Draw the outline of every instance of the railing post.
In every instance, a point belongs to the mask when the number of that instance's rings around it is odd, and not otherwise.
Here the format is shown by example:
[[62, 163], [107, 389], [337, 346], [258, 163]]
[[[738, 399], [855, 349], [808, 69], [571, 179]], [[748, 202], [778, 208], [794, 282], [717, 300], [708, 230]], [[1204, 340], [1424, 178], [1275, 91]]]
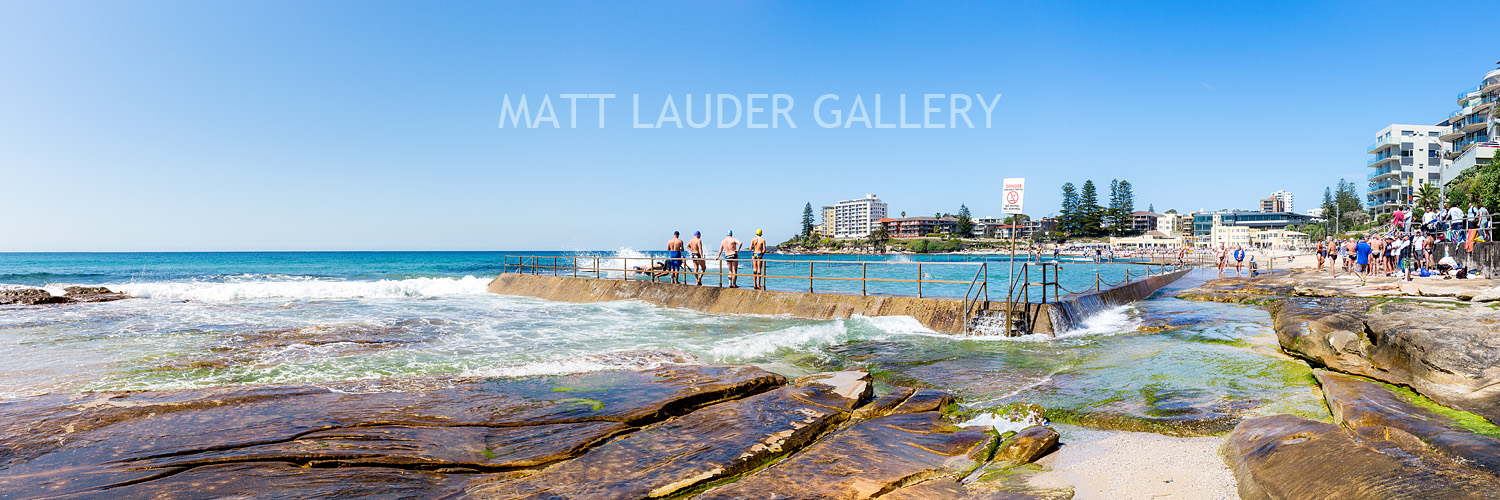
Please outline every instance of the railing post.
[[862, 296], [867, 295], [867, 263], [862, 262], [861, 289]]
[[1099, 273], [1096, 273], [1096, 282], [1094, 287], [1096, 291], [1100, 291], [1102, 289], [1101, 286], [1101, 277]]
[[814, 263], [811, 261], [809, 261], [809, 293], [814, 293], [814, 267], [813, 269]]
[[629, 275], [628, 257], [622, 257], [622, 279], [626, 281], [630, 280]]
[[918, 262], [917, 269], [917, 297], [922, 299], [922, 264]]
[[719, 271], [718, 269], [719, 287], [722, 288], [723, 286], [723, 274], [724, 260], [722, 256], [718, 259], [718, 263]]

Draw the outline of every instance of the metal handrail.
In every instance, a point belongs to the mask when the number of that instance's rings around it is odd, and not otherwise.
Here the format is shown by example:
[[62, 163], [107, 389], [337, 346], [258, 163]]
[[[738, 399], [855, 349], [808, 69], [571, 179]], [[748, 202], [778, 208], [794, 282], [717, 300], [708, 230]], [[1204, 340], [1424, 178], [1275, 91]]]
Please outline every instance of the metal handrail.
[[[642, 257], [563, 256], [506, 255], [503, 264], [507, 267], [514, 266], [520, 274], [539, 274], [550, 271], [554, 276], [560, 276], [560, 270], [570, 270], [575, 278], [579, 270], [591, 271], [594, 278], [603, 279], [603, 273], [622, 272], [621, 280], [630, 281], [632, 273], [648, 274], [653, 282], [671, 274], [701, 276], [720, 276], [720, 287], [724, 277], [758, 277], [766, 279], [808, 280], [810, 292], [815, 291], [813, 284], [817, 280], [861, 282], [861, 295], [868, 295], [867, 282], [913, 283], [917, 284], [917, 296], [922, 297], [922, 284], [972, 284], [974, 280], [966, 281], [923, 278], [922, 265], [977, 266], [981, 275], [981, 290], [987, 298], [987, 265], [983, 262], [880, 262], [876, 264], [916, 264], [917, 279], [887, 278], [868, 278], [868, 261], [812, 261], [760, 259], [759, 262], [769, 262], [810, 265], [809, 276], [790, 276], [735, 272], [724, 272], [722, 266], [724, 262], [754, 262], [753, 259], [700, 258]], [[669, 260], [715, 260], [719, 261], [719, 271], [693, 271], [685, 268], [674, 271], [655, 269], [634, 269], [629, 266], [629, 260], [646, 260], [653, 266], [659, 262]], [[861, 265], [861, 277], [814, 276], [812, 268], [813, 262], [853, 265]], [[600, 260], [619, 259], [622, 268], [606, 268], [600, 266]], [[593, 266], [579, 266], [578, 260], [594, 259]], [[569, 260], [573, 265], [562, 265], [559, 260]]]
[[[969, 333], [972, 322], [972, 313], [980, 295], [973, 293], [977, 283], [987, 302], [987, 280], [988, 274], [987, 267], [987, 263], [981, 263], [964, 296], [963, 332], [967, 335]], [[973, 301], [970, 300], [970, 294], [973, 294]]]

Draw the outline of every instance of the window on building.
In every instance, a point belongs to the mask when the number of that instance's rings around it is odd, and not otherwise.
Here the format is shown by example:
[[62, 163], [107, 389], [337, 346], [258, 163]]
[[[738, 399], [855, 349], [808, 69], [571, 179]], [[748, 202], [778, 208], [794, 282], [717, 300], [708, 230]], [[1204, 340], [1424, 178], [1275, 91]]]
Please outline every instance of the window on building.
[[1413, 131], [1405, 130], [1401, 131], [1401, 136], [1411, 136], [1413, 135]]

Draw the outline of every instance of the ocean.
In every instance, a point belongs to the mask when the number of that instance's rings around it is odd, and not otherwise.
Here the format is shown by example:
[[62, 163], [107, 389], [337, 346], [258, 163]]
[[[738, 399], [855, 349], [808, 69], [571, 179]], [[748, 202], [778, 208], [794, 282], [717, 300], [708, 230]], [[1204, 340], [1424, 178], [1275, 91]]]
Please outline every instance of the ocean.
[[[1327, 414], [1311, 389], [1307, 366], [1276, 354], [1268, 314], [1256, 308], [1178, 300], [1170, 293], [1208, 277], [1193, 274], [1150, 299], [1108, 311], [1059, 337], [965, 337], [936, 333], [905, 317], [857, 317], [841, 320], [812, 320], [780, 316], [722, 315], [658, 307], [636, 301], [577, 304], [485, 293], [486, 284], [524, 254], [601, 263], [604, 268], [659, 254], [622, 249], [592, 252], [0, 253], [0, 287], [41, 286], [59, 292], [63, 284], [103, 285], [136, 297], [121, 301], [41, 306], [0, 306], [0, 400], [52, 392], [173, 389], [280, 382], [311, 382], [436, 374], [522, 376], [699, 363], [754, 364], [789, 376], [855, 367], [875, 373], [880, 384], [934, 387], [950, 391], [974, 414], [1023, 402], [1073, 415], [1123, 415], [1149, 420], [1264, 413]], [[925, 279], [965, 281], [975, 276], [975, 264], [947, 264], [953, 257], [777, 256], [795, 263], [772, 264], [771, 275], [805, 274], [808, 261], [820, 271], [916, 276], [918, 262]], [[1139, 264], [1067, 263], [1063, 263], [1063, 286], [1079, 288], [1141, 272]], [[987, 260], [992, 297], [1002, 296], [1009, 263], [1003, 256], [968, 258]], [[924, 294], [961, 296], [967, 285], [928, 285]], [[806, 290], [807, 280], [771, 280], [772, 289]], [[820, 291], [859, 293], [847, 283], [819, 283]], [[894, 287], [873, 293], [910, 293]]]

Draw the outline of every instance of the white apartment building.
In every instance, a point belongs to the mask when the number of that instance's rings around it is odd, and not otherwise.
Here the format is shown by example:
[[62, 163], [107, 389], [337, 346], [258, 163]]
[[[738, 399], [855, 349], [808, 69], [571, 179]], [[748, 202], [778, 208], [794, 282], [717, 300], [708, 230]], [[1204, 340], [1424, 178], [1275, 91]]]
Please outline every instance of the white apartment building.
[[833, 236], [839, 238], [859, 238], [866, 237], [880, 225], [874, 221], [887, 217], [887, 204], [872, 194], [868, 194], [863, 198], [859, 199], [839, 201], [833, 208]]
[[1271, 193], [1270, 198], [1280, 199], [1284, 207], [1281, 211], [1290, 212], [1294, 212], [1293, 195], [1290, 191], [1281, 190]]
[[1392, 124], [1380, 130], [1376, 136], [1376, 142], [1367, 148], [1368, 153], [1375, 156], [1366, 163], [1373, 170], [1366, 176], [1369, 182], [1366, 198], [1366, 209], [1373, 215], [1391, 213], [1397, 208], [1411, 203], [1411, 196], [1421, 185], [1431, 182], [1439, 182], [1444, 168], [1451, 161], [1443, 157], [1444, 147], [1439, 139], [1450, 129], [1440, 125], [1422, 125]]
[[1460, 109], [1451, 113], [1448, 119], [1438, 125], [1445, 128], [1440, 140], [1448, 144], [1443, 157], [1453, 161], [1442, 169], [1440, 181], [1445, 184], [1468, 168], [1488, 163], [1495, 155], [1500, 146], [1495, 141], [1500, 140], [1500, 111], [1494, 103], [1500, 99], [1500, 68], [1486, 74], [1479, 85], [1461, 92], [1456, 96]]

